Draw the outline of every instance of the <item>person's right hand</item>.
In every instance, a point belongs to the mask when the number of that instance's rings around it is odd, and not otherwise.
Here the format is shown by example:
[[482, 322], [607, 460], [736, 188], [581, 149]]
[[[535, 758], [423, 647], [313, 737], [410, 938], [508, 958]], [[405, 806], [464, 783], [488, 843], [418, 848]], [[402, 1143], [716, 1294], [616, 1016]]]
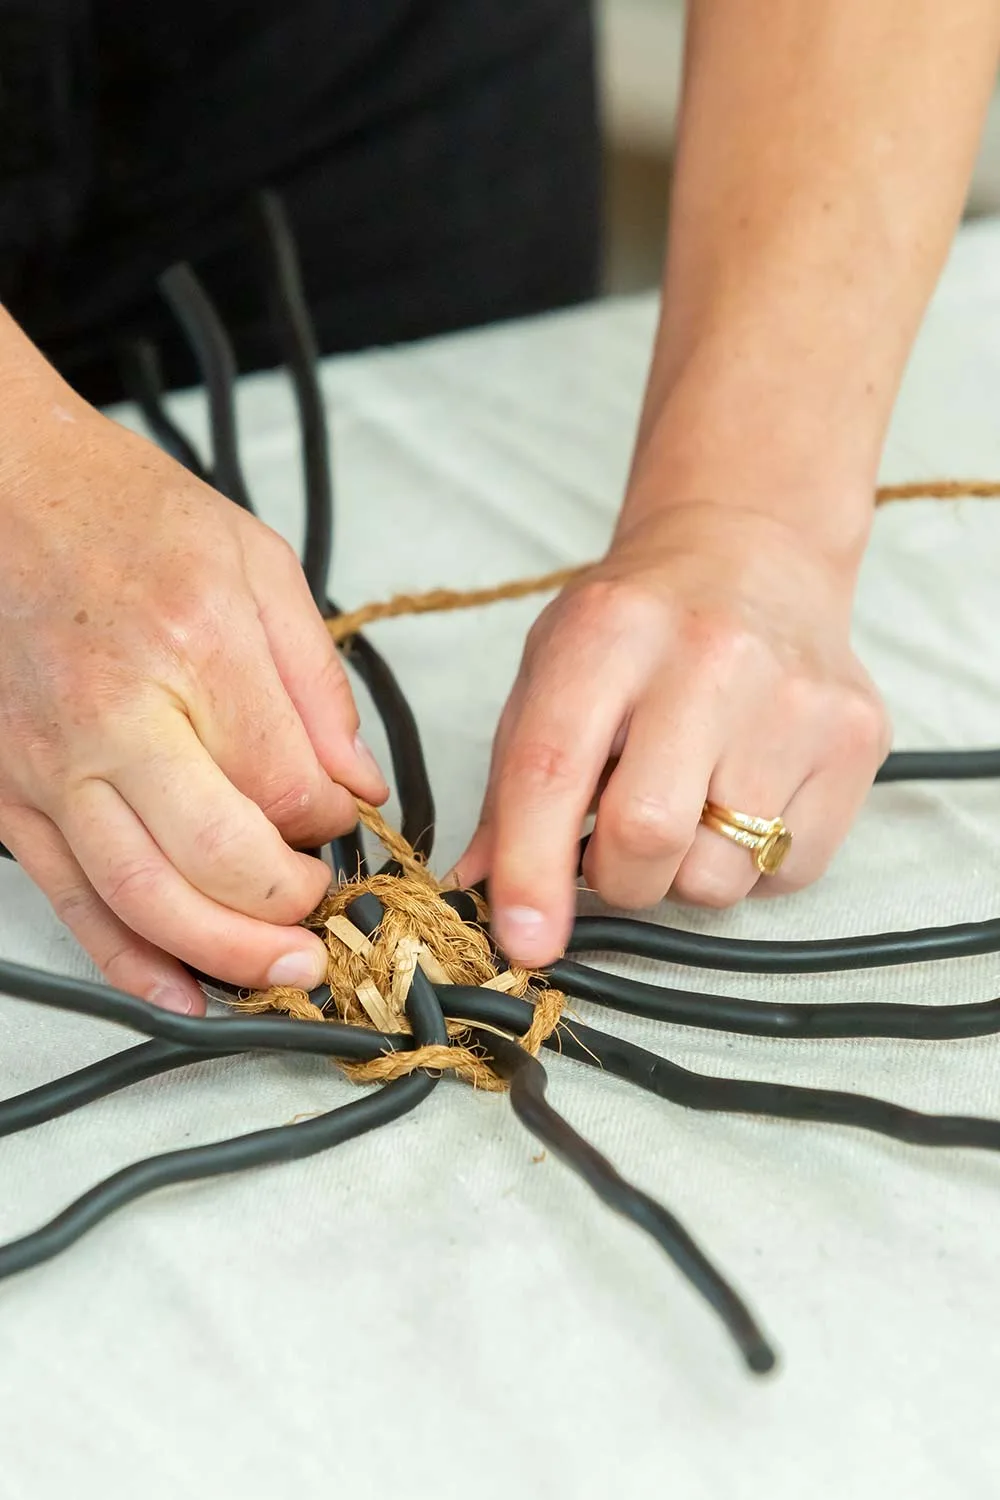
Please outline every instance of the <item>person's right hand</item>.
[[316, 985], [326, 973], [321, 940], [296, 925], [321, 899], [330, 877], [325, 864], [289, 846], [316, 847], [355, 824], [354, 796], [378, 803], [388, 794], [382, 774], [361, 741], [351, 691], [293, 552], [273, 531], [188, 474], [156, 448], [97, 413], [48, 372], [0, 383], [0, 836], [111, 984], [175, 1011], [201, 1012], [201, 990], [179, 960], [236, 985]]

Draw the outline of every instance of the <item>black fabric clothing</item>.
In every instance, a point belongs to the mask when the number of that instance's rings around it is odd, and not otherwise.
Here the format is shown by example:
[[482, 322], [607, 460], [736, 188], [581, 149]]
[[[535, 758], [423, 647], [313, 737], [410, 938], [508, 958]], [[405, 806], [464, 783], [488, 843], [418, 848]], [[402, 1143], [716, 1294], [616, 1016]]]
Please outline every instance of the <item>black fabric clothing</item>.
[[308, 295], [324, 352], [403, 340], [586, 299], [596, 291], [599, 260], [599, 155], [590, 0], [172, 0], [0, 0], [0, 297], [71, 382], [93, 401], [118, 397], [117, 350], [121, 339], [142, 332], [160, 340], [172, 383], [194, 380], [194, 370], [155, 288], [156, 275], [177, 258], [192, 259], [234, 333], [241, 369], [276, 362], [246, 209], [253, 189], [268, 184], [282, 193], [299, 241]]

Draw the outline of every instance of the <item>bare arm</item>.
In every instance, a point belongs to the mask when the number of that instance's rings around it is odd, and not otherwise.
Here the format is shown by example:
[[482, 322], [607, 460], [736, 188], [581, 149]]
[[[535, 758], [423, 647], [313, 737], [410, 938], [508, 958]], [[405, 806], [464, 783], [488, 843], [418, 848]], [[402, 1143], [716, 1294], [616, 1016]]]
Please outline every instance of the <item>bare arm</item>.
[[[905, 362], [961, 210], [1000, 47], [999, 0], [692, 0], [679, 148], [661, 317], [628, 490], [609, 555], [587, 580], [570, 588], [543, 614], [530, 636], [519, 676], [500, 726], [481, 825], [458, 871], [465, 880], [489, 871], [497, 935], [514, 959], [541, 964], [558, 954], [570, 927], [579, 824], [611, 762], [585, 867], [588, 882], [618, 907], [651, 907], [667, 892], [685, 900], [725, 906], [757, 889], [787, 891], [819, 877], [849, 829], [889, 743], [889, 725], [874, 686], [851, 651], [849, 633], [856, 574], [868, 534], [879, 454]], [[749, 854], [698, 824], [705, 798], [757, 815], [783, 816], [795, 839], [781, 874], [761, 882]]]
[[992, 0], [691, 0], [684, 90], [663, 301], [627, 516], [673, 501], [693, 483], [706, 498], [716, 492], [808, 526], [833, 547], [862, 538], [882, 444], [904, 365], [961, 212], [1000, 52], [1000, 4]]

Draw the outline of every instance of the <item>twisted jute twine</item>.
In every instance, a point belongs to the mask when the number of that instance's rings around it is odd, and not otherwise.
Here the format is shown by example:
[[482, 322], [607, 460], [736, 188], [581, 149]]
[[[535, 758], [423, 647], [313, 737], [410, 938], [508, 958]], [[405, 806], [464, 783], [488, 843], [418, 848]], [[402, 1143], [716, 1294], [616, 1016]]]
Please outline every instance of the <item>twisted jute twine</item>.
[[[485, 929], [486, 903], [474, 896], [483, 925], [470, 925], [442, 897], [443, 888], [408, 842], [373, 806], [358, 802], [359, 818], [400, 867], [400, 874], [378, 874], [336, 885], [304, 924], [324, 938], [328, 953], [327, 981], [338, 1020], [388, 1033], [410, 1033], [405, 1004], [418, 965], [431, 982], [492, 988], [529, 1000], [535, 1008], [530, 1027], [518, 1042], [534, 1056], [559, 1025], [565, 1001], [562, 993], [548, 987], [538, 974], [517, 966], [499, 968]], [[365, 1063], [339, 1062], [346, 1074], [358, 1083], [387, 1082], [421, 1068], [452, 1072], [475, 1087], [501, 1092], [506, 1086], [471, 1044], [469, 1021], [447, 1019], [449, 1044], [388, 1053]], [[234, 1004], [246, 1011], [278, 1010], [298, 1019], [328, 1020], [304, 990], [279, 986], [238, 999]], [[345, 911], [365, 891], [377, 897], [385, 912], [379, 931], [368, 938], [354, 927]]]
[[[359, 818], [395, 861], [401, 872], [346, 881], [333, 888], [305, 924], [324, 938], [329, 955], [327, 981], [339, 1021], [390, 1033], [410, 1033], [404, 1005], [417, 965], [432, 982], [495, 988], [530, 1001], [535, 1009], [530, 1028], [518, 1041], [533, 1056], [560, 1026], [566, 997], [547, 986], [539, 973], [515, 966], [499, 968], [485, 930], [489, 914], [484, 901], [475, 897], [482, 925], [469, 925], [443, 898], [443, 888], [405, 838], [372, 806], [359, 802]], [[389, 618], [471, 608], [554, 590], [586, 574], [592, 563], [475, 590], [437, 589], [369, 604], [326, 621], [333, 640], [349, 654], [351, 637], [367, 625]], [[470, 1022], [448, 1019], [449, 1044], [388, 1053], [366, 1063], [339, 1062], [342, 1069], [357, 1083], [386, 1082], [421, 1068], [450, 1072], [476, 1087], [498, 1092], [507, 1087], [471, 1043]], [[879, 487], [875, 504], [921, 498], [1000, 498], [1000, 481], [934, 480]], [[245, 996], [234, 1003], [247, 1012], [276, 1010], [302, 1020], [330, 1020], [300, 988], [276, 987]], [[365, 891], [377, 897], [386, 913], [378, 933], [366, 939], [345, 916], [348, 905]]]

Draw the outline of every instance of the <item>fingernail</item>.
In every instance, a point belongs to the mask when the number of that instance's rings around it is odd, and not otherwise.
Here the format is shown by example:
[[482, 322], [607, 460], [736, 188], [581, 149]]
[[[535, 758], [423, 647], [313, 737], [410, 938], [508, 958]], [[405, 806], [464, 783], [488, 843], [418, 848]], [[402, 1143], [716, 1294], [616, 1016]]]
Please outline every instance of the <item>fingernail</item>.
[[272, 986], [284, 986], [312, 990], [325, 981], [327, 970], [327, 958], [324, 950], [311, 948], [285, 953], [275, 961], [267, 975], [267, 985]]
[[165, 1010], [189, 1016], [193, 1012], [195, 1003], [193, 994], [185, 988], [169, 983], [162, 983], [154, 986], [147, 995], [148, 1002]]
[[354, 745], [355, 751], [358, 758], [366, 768], [379, 777], [381, 784], [387, 786], [383, 773], [372, 751], [360, 734], [355, 735]]
[[510, 907], [502, 908], [496, 913], [495, 922], [502, 945], [520, 953], [523, 945], [531, 946], [542, 936], [546, 925], [546, 919], [543, 913], [531, 907], [515, 905]]

